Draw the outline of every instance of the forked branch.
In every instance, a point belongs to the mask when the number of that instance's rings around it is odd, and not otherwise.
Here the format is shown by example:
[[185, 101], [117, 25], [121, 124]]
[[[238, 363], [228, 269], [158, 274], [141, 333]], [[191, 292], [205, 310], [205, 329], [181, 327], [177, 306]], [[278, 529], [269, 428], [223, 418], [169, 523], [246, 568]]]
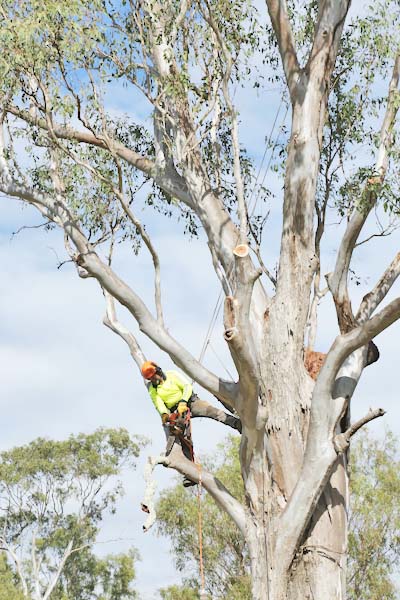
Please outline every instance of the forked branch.
[[[280, 518], [280, 524], [276, 544], [276, 556], [286, 556], [282, 569], [287, 572], [319, 498], [330, 476], [337, 457], [334, 441], [334, 434], [337, 420], [342, 412], [344, 403], [349, 401], [355, 387], [353, 379], [358, 380], [364, 365], [361, 359], [349, 373], [341, 388], [341, 396], [333, 397], [335, 380], [345, 360], [358, 349], [363, 347], [373, 338], [400, 318], [400, 298], [397, 298], [365, 323], [357, 327], [348, 333], [337, 337], [328, 354], [317, 379], [312, 398], [310, 421], [303, 464], [297, 483], [287, 505]], [[349, 385], [345, 387], [348, 379]]]
[[375, 205], [379, 196], [381, 185], [386, 174], [388, 163], [388, 152], [392, 143], [392, 133], [400, 103], [396, 100], [398, 93], [398, 87], [400, 72], [400, 53], [396, 58], [389, 87], [387, 108], [380, 134], [380, 144], [375, 169], [376, 177], [368, 179], [364, 187], [362, 205], [356, 207], [346, 229], [338, 251], [334, 272], [326, 277], [335, 302], [339, 325], [342, 332], [349, 331], [354, 325], [354, 317], [352, 312], [348, 290], [348, 274], [353, 252], [360, 233], [370, 212]]

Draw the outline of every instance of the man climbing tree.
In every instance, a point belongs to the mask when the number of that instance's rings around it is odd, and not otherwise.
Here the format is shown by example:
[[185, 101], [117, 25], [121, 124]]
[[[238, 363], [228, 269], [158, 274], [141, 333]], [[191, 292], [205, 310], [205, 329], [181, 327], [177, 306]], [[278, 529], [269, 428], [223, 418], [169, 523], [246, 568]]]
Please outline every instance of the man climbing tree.
[[[377, 408], [350, 425], [350, 403], [364, 368], [377, 358], [377, 352], [368, 352], [370, 341], [400, 318], [400, 297], [389, 301], [387, 297], [400, 272], [400, 254], [388, 265], [382, 263], [378, 281], [361, 300], [351, 289], [353, 253], [366, 239], [392, 231], [398, 208], [396, 120], [399, 106], [399, 7], [395, 1], [375, 2], [370, 12], [346, 24], [350, 0], [307, 2], [266, 0], [266, 10], [250, 2], [195, 0], [67, 1], [5, 0], [1, 3], [0, 54], [0, 189], [10, 202], [14, 198], [35, 207], [48, 223], [62, 228], [66, 250], [80, 277], [95, 279], [104, 293], [107, 307], [106, 325], [124, 339], [139, 369], [146, 359], [135, 336], [117, 320], [115, 302], [125, 307], [137, 322], [139, 331], [157, 345], [186, 375], [218, 399], [229, 412], [238, 414], [242, 425], [240, 457], [245, 499], [241, 503], [208, 471], [201, 472], [203, 486], [232, 519], [245, 540], [250, 559], [252, 600], [344, 599], [346, 594], [345, 571], [347, 540], [347, 450], [354, 432], [384, 411]], [[184, 347], [171, 332], [165, 321], [161, 290], [161, 262], [150, 234], [153, 220], [146, 227], [137, 216], [143, 206], [165, 215], [176, 214], [188, 233], [204, 239], [224, 297], [224, 338], [238, 375], [231, 379], [220, 377], [195, 358], [195, 347]], [[261, 240], [266, 218], [257, 205], [259, 194], [272, 194], [257, 177], [239, 139], [239, 118], [234, 94], [243, 85], [249, 93], [263, 86], [263, 80], [280, 81], [291, 122], [272, 145], [273, 165], [284, 180], [274, 187], [282, 202], [277, 269], [273, 269], [273, 241]], [[117, 271], [115, 256], [125, 240], [136, 252], [141, 244], [149, 251], [154, 268], [154, 311]], [[330, 298], [336, 310], [339, 332], [331, 337], [323, 365], [313, 379], [304, 365], [307, 351], [314, 351], [318, 305], [324, 295]], [[118, 89], [124, 89], [129, 106], [146, 99], [153, 132], [108, 110], [107, 100]], [[176, 446], [163, 464], [198, 482], [200, 473]], [[327, 248], [333, 250], [326, 228], [328, 214], [345, 217], [335, 234], [335, 262], [322, 287]], [[376, 214], [383, 225], [364, 232], [367, 218]], [[271, 107], [265, 106], [265, 117], [270, 119]], [[387, 92], [382, 98], [382, 81]]]
[[[160, 415], [167, 440], [166, 455], [170, 454], [175, 438], [179, 440], [184, 455], [190, 460], [194, 460], [193, 446], [190, 423], [190, 417], [205, 416], [240, 430], [240, 420], [236, 417], [214, 407], [208, 403], [199, 399], [193, 392], [191, 384], [182, 376], [175, 371], [164, 371], [155, 363], [151, 361], [145, 361], [141, 368], [142, 376], [149, 381], [148, 390], [153, 403]], [[186, 476], [183, 482], [184, 487], [190, 487], [196, 483]]]

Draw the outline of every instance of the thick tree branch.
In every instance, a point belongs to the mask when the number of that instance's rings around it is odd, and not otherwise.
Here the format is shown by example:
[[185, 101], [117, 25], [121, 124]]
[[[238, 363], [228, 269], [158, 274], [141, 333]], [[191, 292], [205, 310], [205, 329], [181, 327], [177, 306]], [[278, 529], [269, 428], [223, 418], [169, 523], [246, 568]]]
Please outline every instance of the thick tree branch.
[[153, 501], [153, 497], [155, 489], [154, 483], [151, 479], [151, 472], [157, 464], [161, 464], [165, 466], [173, 469], [197, 483], [201, 480], [201, 484], [217, 503], [231, 518], [237, 526], [243, 535], [245, 535], [246, 525], [246, 519], [245, 510], [241, 503], [236, 500], [219, 480], [201, 466], [188, 460], [183, 454], [180, 447], [175, 444], [170, 454], [166, 457], [159, 456], [155, 459], [150, 459], [146, 468], [146, 476], [147, 484], [143, 501], [141, 506], [147, 508], [149, 513], [149, 518], [146, 522], [146, 530], [153, 524], [156, 518]]
[[364, 187], [362, 204], [356, 207], [347, 226], [338, 251], [334, 272], [326, 277], [335, 302], [339, 325], [342, 332], [346, 332], [354, 326], [354, 319], [348, 291], [348, 274], [354, 248], [360, 233], [370, 212], [376, 203], [379, 196], [380, 186], [386, 174], [388, 163], [388, 152], [392, 142], [392, 133], [399, 105], [396, 101], [400, 72], [400, 53], [396, 58], [390, 83], [387, 107], [380, 135], [380, 143], [375, 168], [378, 178], [368, 179]]
[[333, 69], [335, 63], [345, 19], [350, 5], [350, 0], [340, 0], [335, 2], [327, 1], [318, 2], [319, 8], [318, 19], [316, 25], [313, 44], [309, 57], [306, 69], [310, 74], [310, 79], [317, 78], [320, 82], [324, 81], [326, 87], [328, 85]]
[[89, 274], [97, 279], [101, 286], [130, 311], [138, 323], [140, 329], [159, 347], [169, 354], [175, 364], [184, 370], [188, 375], [213, 394], [231, 406], [235, 406], [237, 390], [236, 384], [220, 379], [204, 367], [164, 329], [152, 315], [138, 295], [123, 281], [119, 278], [109, 266], [102, 262], [81, 231], [66, 207], [60, 202], [55, 202], [49, 197], [8, 180], [0, 183], [0, 190], [8, 196], [17, 197], [40, 208], [43, 215], [62, 227], [77, 249], [76, 262], [81, 267]]
[[[239, 375], [239, 385], [241, 390], [242, 403], [236, 407], [241, 417], [245, 422], [249, 416], [243, 413], [244, 408], [250, 409], [250, 414], [255, 418], [254, 403], [258, 396], [258, 376], [257, 354], [250, 324], [250, 310], [253, 288], [256, 281], [262, 274], [262, 270], [256, 271], [252, 266], [248, 256], [248, 246], [240, 245], [234, 250], [237, 286], [235, 296], [226, 296], [224, 311], [224, 338], [228, 342], [235, 365]], [[253, 398], [254, 402], [249, 401]]]
[[[167, 193], [181, 201], [190, 208], [194, 208], [193, 207], [185, 182], [177, 172], [159, 170], [153, 161], [131, 150], [118, 141], [114, 139], [112, 141], [113, 149], [116, 155], [154, 180], [157, 185]], [[14, 106], [9, 106], [5, 111], [23, 120], [28, 124], [36, 126], [45, 131], [51, 132], [59, 139], [71, 140], [76, 142], [90, 145], [108, 150], [107, 142], [102, 138], [97, 137], [91, 132], [81, 131], [69, 126], [65, 126], [58, 124], [52, 119], [51, 129], [47, 120], [30, 114], [30, 113]]]
[[266, 0], [267, 5], [272, 24], [278, 43], [284, 71], [289, 91], [293, 103], [295, 98], [295, 90], [299, 74], [300, 68], [297, 57], [293, 35], [287, 11], [286, 0]]
[[65, 550], [55, 573], [52, 579], [43, 596], [42, 600], [48, 600], [50, 597], [58, 581], [65, 564], [72, 552], [73, 544], [73, 540], [70, 540]]

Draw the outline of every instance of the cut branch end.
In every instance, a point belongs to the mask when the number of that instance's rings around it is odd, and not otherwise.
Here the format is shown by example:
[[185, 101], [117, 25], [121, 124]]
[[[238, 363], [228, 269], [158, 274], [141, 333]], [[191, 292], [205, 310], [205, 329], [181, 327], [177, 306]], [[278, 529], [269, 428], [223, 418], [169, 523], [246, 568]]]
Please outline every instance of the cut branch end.
[[249, 253], [249, 246], [246, 244], [239, 244], [234, 248], [233, 253], [236, 257], [242, 258], [246, 257]]

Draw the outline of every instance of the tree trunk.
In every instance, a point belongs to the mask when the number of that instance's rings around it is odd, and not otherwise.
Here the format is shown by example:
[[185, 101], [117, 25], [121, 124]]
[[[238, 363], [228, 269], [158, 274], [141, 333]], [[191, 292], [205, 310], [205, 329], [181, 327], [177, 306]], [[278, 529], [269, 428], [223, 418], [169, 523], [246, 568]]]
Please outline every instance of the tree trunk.
[[[301, 544], [288, 574], [284, 569], [280, 568], [284, 563], [286, 557], [275, 554], [273, 545], [274, 533], [279, 525], [277, 507], [281, 500], [280, 489], [273, 499], [270, 493], [265, 501], [266, 507], [265, 513], [260, 506], [255, 514], [250, 501], [247, 535], [247, 543], [249, 551], [252, 583], [252, 600], [344, 600], [346, 587], [347, 514], [348, 498], [348, 481], [345, 458], [338, 460], [331, 478], [325, 489], [315, 510]], [[262, 481], [261, 470], [255, 480]], [[259, 489], [261, 495], [262, 482]]]
[[291, 571], [286, 600], [344, 600], [346, 596], [346, 566], [347, 532], [348, 480], [345, 459], [337, 461], [334, 472], [321, 497]]

